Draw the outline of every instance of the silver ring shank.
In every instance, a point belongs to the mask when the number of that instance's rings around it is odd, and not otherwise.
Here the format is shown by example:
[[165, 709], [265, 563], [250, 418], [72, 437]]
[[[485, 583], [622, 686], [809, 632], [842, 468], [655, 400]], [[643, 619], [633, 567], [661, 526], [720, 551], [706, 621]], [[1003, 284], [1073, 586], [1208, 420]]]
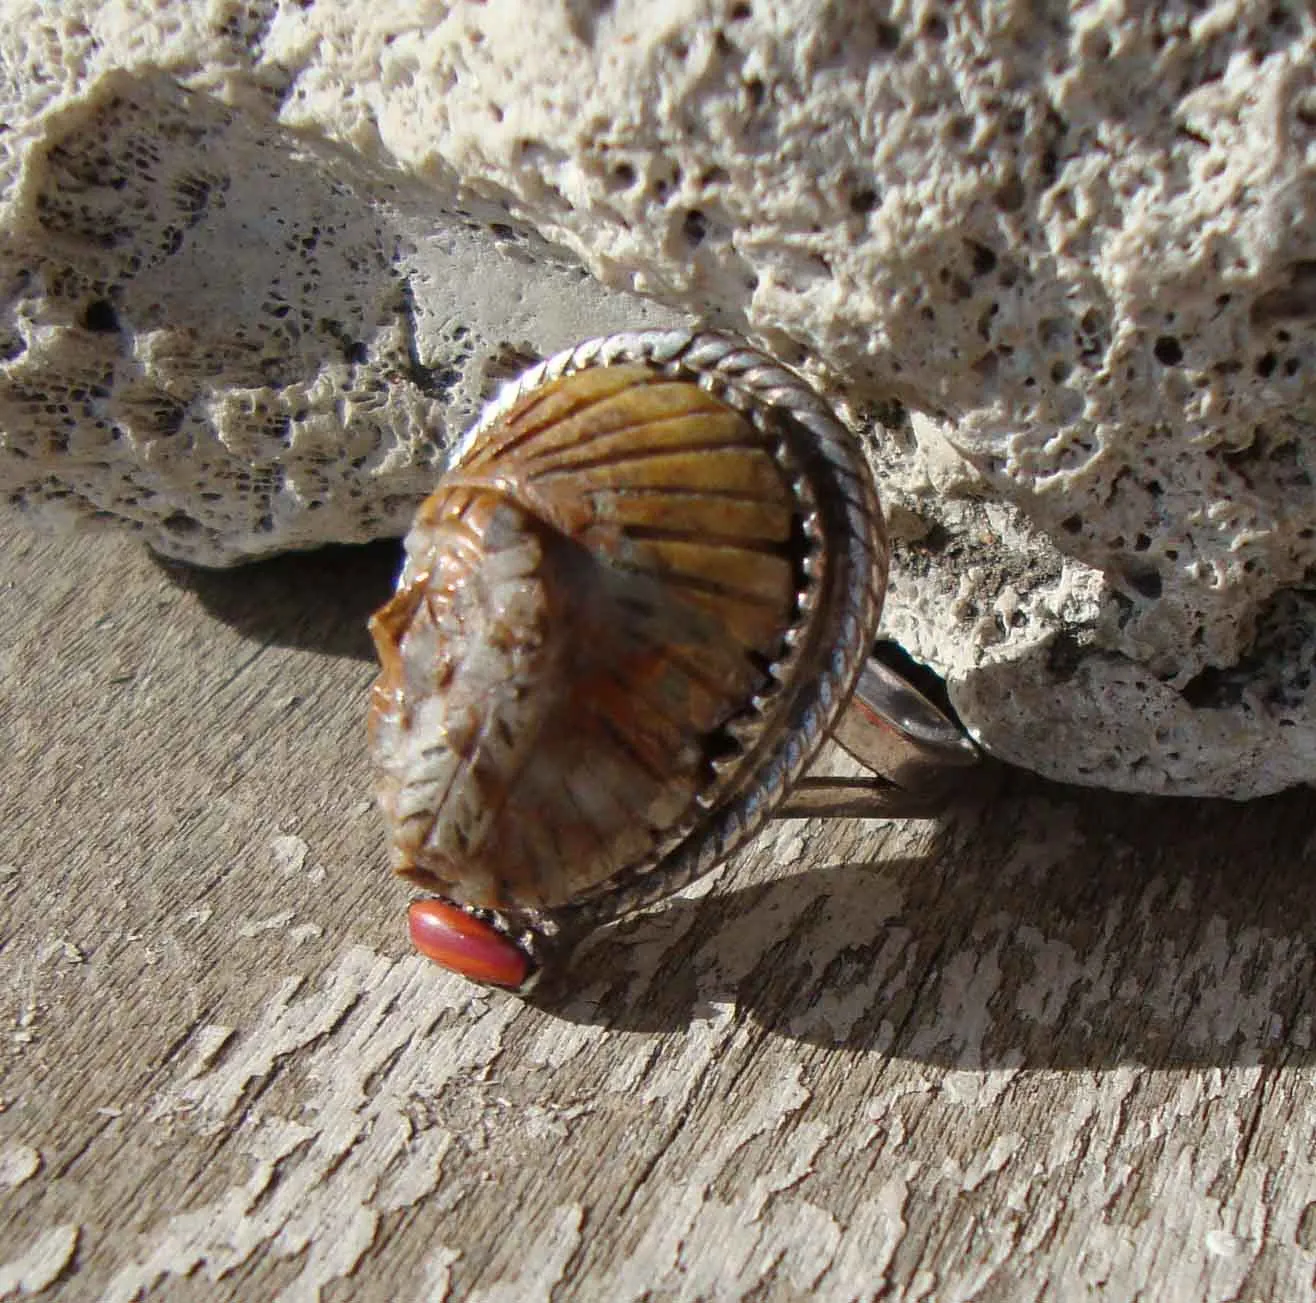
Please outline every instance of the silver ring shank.
[[863, 667], [855, 693], [831, 733], [834, 741], [873, 772], [873, 778], [845, 779], [804, 777], [793, 789], [778, 817], [848, 816], [853, 817], [913, 817], [934, 814], [953, 799], [957, 785], [982, 761], [981, 752], [962, 730], [895, 671], [871, 656]]

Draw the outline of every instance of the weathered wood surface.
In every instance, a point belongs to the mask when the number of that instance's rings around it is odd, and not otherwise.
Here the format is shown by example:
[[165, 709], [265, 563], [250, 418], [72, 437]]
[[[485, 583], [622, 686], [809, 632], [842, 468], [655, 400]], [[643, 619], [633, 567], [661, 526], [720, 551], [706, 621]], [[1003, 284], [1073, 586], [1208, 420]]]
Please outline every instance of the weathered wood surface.
[[706, 888], [602, 938], [580, 966], [576, 989], [541, 1008], [477, 990], [406, 955], [400, 915], [406, 892], [385, 877], [383, 839], [369, 802], [361, 719], [371, 669], [361, 621], [390, 580], [387, 549], [299, 558], [227, 575], [175, 576], [120, 537], [49, 538], [0, 517], [4, 554], [0, 718], [3, 1073], [0, 1127], [0, 1296], [103, 1298], [605, 1300], [970, 1299], [1219, 1300], [1310, 1297], [1316, 1268], [1312, 795], [1302, 792], [1248, 806], [1149, 802], [1014, 781], [988, 807], [945, 824], [783, 823]]

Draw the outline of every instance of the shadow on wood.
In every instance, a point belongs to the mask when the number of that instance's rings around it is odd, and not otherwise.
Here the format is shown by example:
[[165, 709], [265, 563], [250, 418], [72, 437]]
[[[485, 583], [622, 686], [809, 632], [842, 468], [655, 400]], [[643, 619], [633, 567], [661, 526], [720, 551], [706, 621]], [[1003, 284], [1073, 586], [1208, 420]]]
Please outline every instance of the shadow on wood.
[[[1309, 1060], [1316, 1005], [1311, 938], [1316, 929], [1311, 857], [1316, 798], [1306, 790], [1245, 804], [1132, 797], [1066, 788], [1016, 773], [993, 802], [939, 826], [925, 855], [839, 862], [691, 900], [678, 899], [605, 935], [576, 960], [575, 977], [628, 971], [624, 991], [610, 990], [595, 1002], [546, 992], [541, 1003], [560, 1016], [623, 1030], [668, 1032], [690, 1027], [716, 1005], [733, 1004], [766, 1034], [959, 1068], [1106, 1068], [1119, 1064], [1227, 1066]], [[660, 947], [653, 940], [663, 928], [681, 943]], [[864, 824], [837, 841], [863, 844]]]
[[375, 653], [366, 626], [371, 613], [391, 595], [402, 561], [401, 541], [384, 540], [360, 546], [331, 546], [311, 552], [286, 554], [230, 570], [201, 569], [157, 557], [153, 559], [174, 584], [195, 596], [207, 613], [254, 641], [373, 662]]

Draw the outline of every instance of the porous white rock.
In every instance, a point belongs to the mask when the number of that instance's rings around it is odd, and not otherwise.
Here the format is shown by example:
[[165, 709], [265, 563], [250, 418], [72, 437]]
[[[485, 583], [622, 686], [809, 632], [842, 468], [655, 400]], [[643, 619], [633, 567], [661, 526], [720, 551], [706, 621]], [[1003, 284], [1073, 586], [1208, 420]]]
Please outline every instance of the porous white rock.
[[641, 300], [607, 291], [494, 205], [458, 195], [454, 181], [423, 187], [370, 170], [377, 163], [295, 134], [156, 69], [117, 69], [93, 80], [79, 98], [42, 116], [42, 132], [23, 158], [9, 201], [0, 395], [0, 486], [19, 502], [59, 504], [128, 521], [160, 553], [206, 565], [223, 565], [280, 550], [399, 534], [432, 483], [444, 449], [506, 375], [538, 355], [595, 330], [672, 317]]
[[817, 377], [863, 428], [881, 473], [898, 548], [886, 624], [911, 652], [947, 675], [960, 713], [994, 753], [1052, 776], [1137, 790], [1252, 795], [1316, 777], [1316, 486], [1316, 19], [1306, 3], [815, 4], [808, 0], [416, 5], [397, 0], [192, 5], [10, 3], [3, 44], [4, 316], [0, 320], [0, 488], [14, 501], [63, 503], [129, 520], [162, 552], [219, 565], [272, 550], [396, 532], [479, 399], [519, 359], [599, 331], [694, 317], [740, 330]]

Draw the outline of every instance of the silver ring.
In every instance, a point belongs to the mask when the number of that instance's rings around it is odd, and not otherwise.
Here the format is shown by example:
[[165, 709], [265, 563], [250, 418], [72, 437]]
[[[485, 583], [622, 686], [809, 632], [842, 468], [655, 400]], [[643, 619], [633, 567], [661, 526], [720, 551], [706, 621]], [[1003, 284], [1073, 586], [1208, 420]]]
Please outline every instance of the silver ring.
[[[679, 330], [628, 333], [590, 340], [537, 364], [505, 387], [455, 449], [445, 475], [417, 512], [396, 594], [370, 621], [382, 668], [371, 694], [370, 733], [378, 797], [389, 827], [393, 869], [434, 894], [411, 905], [410, 938], [421, 952], [470, 979], [525, 992], [586, 933], [680, 889], [725, 860], [776, 815], [923, 815], [943, 806], [979, 753], [960, 729], [902, 677], [873, 657], [889, 554], [876, 487], [857, 441], [803, 379], [732, 336]], [[875, 773], [871, 780], [812, 778], [807, 770], [829, 735]]]

